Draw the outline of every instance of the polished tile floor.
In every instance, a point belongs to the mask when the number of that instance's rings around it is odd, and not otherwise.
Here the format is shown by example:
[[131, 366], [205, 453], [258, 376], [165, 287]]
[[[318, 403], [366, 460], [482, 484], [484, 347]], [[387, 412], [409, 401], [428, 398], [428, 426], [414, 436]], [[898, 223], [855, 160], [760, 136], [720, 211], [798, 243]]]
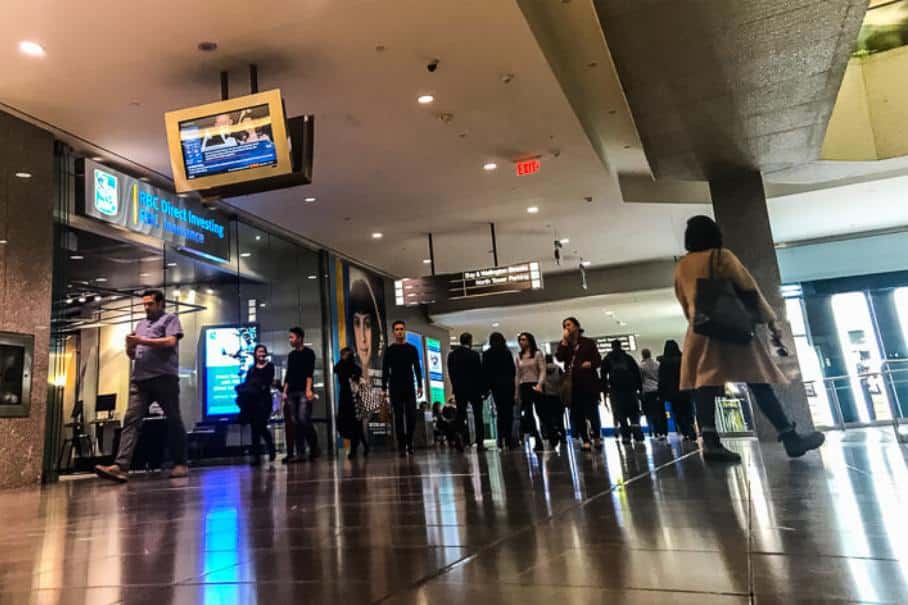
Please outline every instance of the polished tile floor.
[[426, 452], [409, 461], [378, 455], [365, 462], [325, 462], [268, 470], [237, 466], [197, 470], [181, 484], [143, 476], [122, 487], [90, 479], [67, 481], [46, 489], [0, 493], [0, 603], [103, 605], [109, 603], [173, 604], [318, 603], [354, 604], [507, 603], [558, 605], [613, 603], [733, 604], [858, 602], [908, 604], [908, 448], [897, 446], [889, 429], [831, 433], [821, 454], [789, 462], [778, 445], [742, 440], [729, 443], [745, 457], [741, 467], [705, 466], [692, 446], [675, 442], [623, 448], [609, 439], [604, 453], [590, 456], [574, 450], [559, 454]]

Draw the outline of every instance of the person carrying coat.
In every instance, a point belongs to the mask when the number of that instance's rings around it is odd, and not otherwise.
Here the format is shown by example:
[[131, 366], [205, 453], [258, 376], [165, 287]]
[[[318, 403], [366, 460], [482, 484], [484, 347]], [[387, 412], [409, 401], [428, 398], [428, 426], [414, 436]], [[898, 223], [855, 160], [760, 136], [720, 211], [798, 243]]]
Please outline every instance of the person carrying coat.
[[[772, 358], [766, 345], [757, 334], [746, 345], [698, 334], [690, 323], [687, 331], [681, 365], [680, 390], [694, 390], [697, 418], [703, 443], [702, 449], [705, 460], [739, 462], [741, 457], [723, 446], [716, 431], [715, 402], [723, 393], [726, 383], [747, 383], [759, 408], [774, 426], [789, 456], [797, 457], [824, 444], [825, 436], [815, 431], [803, 435], [797, 433], [770, 385], [787, 383], [787, 379]], [[755, 280], [734, 253], [724, 247], [722, 235], [717, 224], [708, 216], [695, 216], [688, 221], [685, 236], [685, 247], [688, 253], [677, 264], [674, 281], [676, 296], [689, 323], [696, 314], [696, 294], [698, 280], [713, 278], [730, 280], [743, 301], [748, 304], [758, 323], [767, 325], [774, 345], [782, 350], [781, 332], [775, 313], [764, 297]]]

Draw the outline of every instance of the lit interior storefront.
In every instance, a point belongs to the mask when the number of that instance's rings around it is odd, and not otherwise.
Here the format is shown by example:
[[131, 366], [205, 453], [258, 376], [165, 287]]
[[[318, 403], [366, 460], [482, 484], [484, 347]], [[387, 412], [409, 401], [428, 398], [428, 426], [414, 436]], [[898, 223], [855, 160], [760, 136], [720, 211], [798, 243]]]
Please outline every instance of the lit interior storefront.
[[[315, 388], [321, 402], [315, 414], [322, 440], [327, 439], [331, 418], [330, 391], [325, 388], [326, 345], [322, 257], [326, 254], [247, 219], [204, 207], [197, 198], [183, 197], [109, 167], [63, 155], [60, 199], [57, 213], [54, 281], [51, 377], [60, 424], [51, 433], [60, 470], [76, 468], [78, 459], [113, 453], [118, 425], [126, 410], [130, 365], [124, 351], [124, 338], [144, 315], [139, 294], [148, 288], [164, 291], [168, 311], [179, 315], [185, 334], [180, 346], [181, 411], [197, 458], [207, 453], [237, 452], [250, 437], [229, 420], [236, 412], [232, 387], [239, 379], [239, 373], [250, 361], [255, 343], [266, 344], [280, 376], [289, 352], [287, 328], [298, 325], [305, 329], [307, 345], [317, 353]], [[142, 227], [142, 212], [167, 212], [164, 232]]]

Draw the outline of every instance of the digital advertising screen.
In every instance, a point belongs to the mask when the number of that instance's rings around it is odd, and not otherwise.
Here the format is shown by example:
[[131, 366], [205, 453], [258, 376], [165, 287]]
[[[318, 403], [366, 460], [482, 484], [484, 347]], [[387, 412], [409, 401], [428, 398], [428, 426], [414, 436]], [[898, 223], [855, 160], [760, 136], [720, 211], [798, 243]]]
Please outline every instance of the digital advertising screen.
[[433, 403], [438, 402], [445, 403], [444, 365], [442, 355], [441, 342], [435, 338], [426, 337], [427, 359], [427, 372], [429, 379], [429, 383], [430, 401]]
[[249, 368], [254, 364], [254, 350], [258, 340], [258, 327], [254, 325], [235, 325], [231, 326], [210, 326], [202, 329], [203, 388], [204, 417], [219, 417], [236, 415], [239, 411], [236, 402], [236, 394], [235, 387], [243, 381]]
[[[428, 371], [425, 363], [425, 359], [422, 334], [407, 331], [406, 336], [406, 342], [415, 347], [418, 353], [419, 362], [424, 376], [425, 377]], [[415, 379], [414, 379], [417, 389], [424, 388], [424, 385], [416, 383]], [[425, 400], [425, 392], [424, 394], [423, 400]]]
[[233, 111], [179, 122], [179, 130], [186, 176], [188, 180], [266, 166], [275, 166], [278, 160], [273, 131], [269, 105], [264, 104]]

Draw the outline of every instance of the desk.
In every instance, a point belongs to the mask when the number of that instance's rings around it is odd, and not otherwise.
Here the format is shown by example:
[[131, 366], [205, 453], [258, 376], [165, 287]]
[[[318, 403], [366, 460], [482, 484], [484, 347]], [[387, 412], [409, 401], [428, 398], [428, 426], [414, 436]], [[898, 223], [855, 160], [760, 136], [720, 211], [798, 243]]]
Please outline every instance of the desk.
[[101, 455], [105, 455], [104, 440], [104, 436], [105, 428], [109, 425], [113, 425], [120, 426], [120, 421], [115, 418], [104, 418], [102, 419], [97, 419], [89, 423], [90, 425], [94, 427], [97, 445], [98, 445], [98, 450]]

